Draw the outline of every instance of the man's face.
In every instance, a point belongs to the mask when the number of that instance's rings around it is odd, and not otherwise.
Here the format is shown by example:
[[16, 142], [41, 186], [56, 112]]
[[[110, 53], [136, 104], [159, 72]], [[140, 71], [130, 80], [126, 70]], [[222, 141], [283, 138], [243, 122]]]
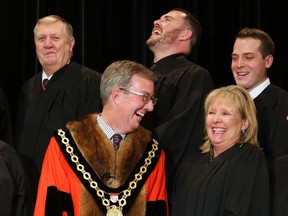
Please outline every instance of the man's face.
[[72, 55], [73, 47], [75, 43], [74, 38], [69, 39], [67, 35], [65, 34], [64, 29], [64, 24], [60, 21], [56, 21], [58, 22], [48, 24], [44, 23], [40, 24], [38, 27], [35, 38], [36, 52], [38, 59], [44, 70], [48, 70], [48, 68], [54, 68], [55, 70], [54, 72], [59, 69], [63, 67], [64, 65], [68, 63]]
[[267, 68], [271, 67], [274, 58], [270, 55], [263, 59], [263, 57], [259, 49], [260, 44], [260, 40], [252, 38], [237, 38], [235, 41], [232, 54], [231, 68], [236, 84], [243, 87], [249, 91], [251, 90], [267, 79]]
[[121, 130], [118, 130], [123, 133], [127, 133], [133, 131], [138, 128], [142, 119], [147, 112], [151, 112], [154, 108], [153, 103], [151, 100], [147, 103], [143, 103], [143, 97], [134, 93], [128, 92], [131, 91], [142, 93], [144, 92], [152, 96], [154, 95], [154, 82], [136, 74], [132, 76], [130, 87], [126, 87], [128, 91], [122, 90], [120, 94], [119, 113], [121, 113], [120, 121], [122, 126]]
[[163, 46], [173, 44], [173, 43], [177, 38], [180, 32], [183, 30], [185, 19], [186, 14], [182, 12], [178, 11], [170, 11], [169, 13], [165, 14], [159, 19], [154, 21], [154, 28], [152, 29], [152, 33], [150, 37], [146, 42], [146, 43], [150, 48], [156, 46]]

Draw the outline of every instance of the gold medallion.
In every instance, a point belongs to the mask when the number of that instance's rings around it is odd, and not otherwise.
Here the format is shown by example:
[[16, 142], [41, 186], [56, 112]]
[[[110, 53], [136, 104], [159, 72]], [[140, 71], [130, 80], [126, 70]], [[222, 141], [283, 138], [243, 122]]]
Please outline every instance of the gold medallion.
[[122, 211], [119, 209], [120, 208], [114, 205], [112, 205], [110, 209], [108, 209], [106, 216], [123, 216]]

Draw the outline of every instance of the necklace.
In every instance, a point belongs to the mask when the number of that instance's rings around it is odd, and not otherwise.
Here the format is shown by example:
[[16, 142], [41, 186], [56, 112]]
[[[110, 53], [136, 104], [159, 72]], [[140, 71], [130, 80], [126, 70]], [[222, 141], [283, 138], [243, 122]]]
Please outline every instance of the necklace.
[[[70, 145], [69, 140], [65, 135], [65, 131], [59, 128], [58, 134], [61, 138], [62, 143], [66, 146], [66, 151], [70, 156], [71, 161], [76, 165], [78, 171], [82, 173], [84, 179], [88, 181], [91, 188], [92, 188], [96, 191], [96, 195], [101, 198], [103, 207], [104, 205], [107, 211], [106, 216], [123, 216], [122, 212], [123, 208], [126, 204], [126, 198], [131, 196], [131, 191], [137, 187], [137, 182], [142, 179], [142, 175], [147, 172], [147, 167], [152, 163], [152, 159], [155, 157], [155, 153], [158, 149], [158, 142], [153, 139], [152, 149], [148, 152], [148, 156], [145, 160], [144, 165], [139, 168], [139, 172], [133, 176], [136, 177], [129, 183], [129, 187], [118, 194], [111, 194], [103, 190], [98, 187], [98, 183], [91, 178], [91, 174], [85, 170], [84, 165], [79, 162], [79, 157], [74, 154], [74, 148]], [[110, 200], [105, 197], [105, 193], [106, 194], [110, 195]], [[111, 205], [111, 203], [118, 203], [118, 207], [116, 204]], [[120, 195], [122, 196], [118, 201], [118, 198]]]

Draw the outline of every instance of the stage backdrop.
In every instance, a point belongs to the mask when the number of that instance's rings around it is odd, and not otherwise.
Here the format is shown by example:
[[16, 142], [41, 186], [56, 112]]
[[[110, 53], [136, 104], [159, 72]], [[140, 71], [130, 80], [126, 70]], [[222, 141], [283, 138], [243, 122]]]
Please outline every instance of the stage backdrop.
[[234, 83], [230, 68], [232, 47], [236, 33], [243, 27], [258, 27], [268, 32], [274, 40], [276, 45], [276, 53], [274, 63], [269, 73], [272, 82], [288, 90], [288, 69], [288, 50], [287, 11], [283, 1], [277, 0], [272, 1], [264, 0], [221, 0], [217, 1], [213, 0], [110, 0], [3, 0], [1, 4], [1, 11], [0, 15], [1, 29], [0, 39], [1, 47], [1, 69], [0, 82], [7, 94], [13, 116], [15, 116], [19, 92], [23, 83], [29, 78], [40, 71], [40, 67], [35, 55], [35, 48], [33, 40], [33, 28], [38, 18], [51, 14], [57, 14], [68, 20], [73, 25], [76, 42], [73, 59], [78, 62], [101, 72], [111, 63], [116, 60], [123, 59], [133, 60], [149, 66], [152, 60], [151, 52], [147, 49], [145, 42], [151, 33], [153, 21], [174, 7], [180, 7], [189, 11], [198, 18], [203, 28], [203, 36], [200, 44], [189, 58], [208, 69], [214, 79], [216, 87]]

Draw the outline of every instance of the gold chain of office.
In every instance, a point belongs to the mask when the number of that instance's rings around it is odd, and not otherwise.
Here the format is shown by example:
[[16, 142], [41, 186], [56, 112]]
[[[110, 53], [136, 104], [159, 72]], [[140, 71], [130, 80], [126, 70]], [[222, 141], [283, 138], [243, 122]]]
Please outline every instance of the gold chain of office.
[[73, 153], [74, 151], [73, 147], [69, 144], [69, 140], [65, 135], [65, 131], [59, 128], [58, 133], [58, 134], [62, 139], [61, 138], [62, 143], [66, 146], [66, 152], [70, 155], [71, 159], [72, 162], [76, 164], [77, 170], [82, 173], [84, 179], [88, 181], [90, 183], [90, 187], [96, 191], [96, 195], [101, 198], [102, 202], [102, 204], [106, 207], [107, 211], [107, 216], [123, 216], [122, 211], [123, 208], [126, 204], [126, 198], [130, 196], [131, 196], [131, 191], [137, 187], [137, 182], [142, 179], [142, 175], [147, 172], [147, 168], [151, 163], [152, 159], [155, 157], [155, 153], [158, 149], [158, 143], [157, 141], [153, 139], [152, 149], [148, 152], [148, 156], [145, 160], [145, 164], [144, 165], [140, 167], [139, 172], [135, 174], [135, 179], [130, 182], [129, 183], [129, 187], [118, 194], [123, 194], [121, 200], [120, 198], [118, 202], [120, 206], [114, 205], [111, 206], [110, 200], [106, 198], [105, 199], [105, 194], [110, 194], [103, 190], [98, 187], [98, 183], [91, 178], [91, 174], [89, 172], [85, 171], [85, 169], [84, 165], [80, 164], [79, 159], [80, 158]]

